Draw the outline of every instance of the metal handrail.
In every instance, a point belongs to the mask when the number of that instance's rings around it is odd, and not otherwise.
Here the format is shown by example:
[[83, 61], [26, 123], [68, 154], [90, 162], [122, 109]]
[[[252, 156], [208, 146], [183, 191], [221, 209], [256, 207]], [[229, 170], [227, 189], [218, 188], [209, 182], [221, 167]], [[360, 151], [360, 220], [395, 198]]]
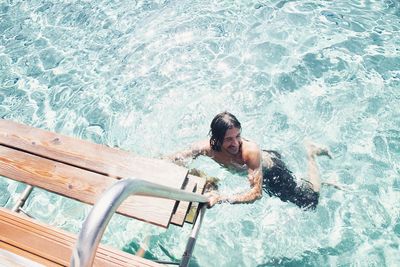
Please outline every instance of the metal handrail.
[[113, 184], [108, 190], [107, 189], [95, 204], [83, 224], [73, 251], [70, 264], [71, 266], [88, 267], [92, 265], [97, 248], [100, 242], [106, 227], [114, 213], [120, 205], [128, 196], [133, 195], [151, 196], [170, 199], [204, 203], [208, 202], [207, 197], [203, 195], [192, 193], [177, 189], [137, 179], [122, 179]]
[[181, 261], [179, 267], [185, 267], [189, 265], [189, 262], [191, 258], [192, 254], [200, 228], [202, 221], [203, 220], [206, 208], [206, 205], [203, 205], [200, 210], [199, 215], [198, 213], [198, 218], [195, 223], [188, 241], [185, 250]]

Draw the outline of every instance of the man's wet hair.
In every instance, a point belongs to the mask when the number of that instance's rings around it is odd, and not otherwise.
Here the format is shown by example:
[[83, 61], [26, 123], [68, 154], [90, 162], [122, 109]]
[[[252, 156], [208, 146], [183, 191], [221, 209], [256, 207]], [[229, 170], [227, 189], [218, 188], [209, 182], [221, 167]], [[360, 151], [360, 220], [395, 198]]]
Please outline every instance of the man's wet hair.
[[211, 128], [209, 133], [210, 137], [210, 145], [213, 151], [221, 151], [221, 147], [223, 143], [226, 131], [229, 129], [236, 128], [241, 129], [241, 125], [237, 118], [232, 114], [228, 112], [225, 111], [216, 115], [212, 121], [210, 127]]

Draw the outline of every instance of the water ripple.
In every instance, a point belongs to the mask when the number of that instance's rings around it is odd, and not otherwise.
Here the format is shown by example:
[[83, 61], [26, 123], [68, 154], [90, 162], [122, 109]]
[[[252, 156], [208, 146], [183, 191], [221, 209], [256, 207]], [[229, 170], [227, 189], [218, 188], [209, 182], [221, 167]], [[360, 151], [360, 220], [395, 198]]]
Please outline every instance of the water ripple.
[[[303, 178], [307, 163], [302, 142], [306, 137], [328, 145], [334, 154], [334, 160], [319, 159], [322, 179], [334, 179], [350, 188], [352, 192], [341, 192], [325, 187], [321, 192], [321, 202], [315, 213], [304, 213], [289, 204], [267, 197], [251, 206], [218, 206], [207, 213], [205, 225], [198, 243], [196, 261], [203, 266], [338, 265], [396, 265], [399, 235], [398, 202], [400, 147], [398, 106], [400, 78], [399, 37], [399, 1], [257, 1], [252, 3], [245, 1], [51, 1], [33, 0], [28, 2], [8, 1], [0, 3], [0, 117], [17, 121], [153, 157], [183, 148], [198, 139], [206, 138], [211, 117], [223, 110], [233, 111], [242, 122], [244, 135], [258, 142], [262, 147], [281, 151], [293, 172]], [[181, 230], [173, 228], [163, 233], [141, 223], [118, 217], [112, 222], [104, 240], [109, 244], [132, 251], [149, 232], [152, 254], [159, 258], [180, 257], [189, 228]], [[42, 220], [76, 232], [88, 209], [37, 189], [28, 204], [29, 211]], [[222, 170], [207, 160], [198, 165], [222, 179], [221, 189], [230, 193], [246, 189], [245, 177], [236, 176]], [[11, 180], [1, 179], [0, 184], [0, 205], [10, 206], [21, 189]], [[214, 257], [223, 254], [231, 257]]]

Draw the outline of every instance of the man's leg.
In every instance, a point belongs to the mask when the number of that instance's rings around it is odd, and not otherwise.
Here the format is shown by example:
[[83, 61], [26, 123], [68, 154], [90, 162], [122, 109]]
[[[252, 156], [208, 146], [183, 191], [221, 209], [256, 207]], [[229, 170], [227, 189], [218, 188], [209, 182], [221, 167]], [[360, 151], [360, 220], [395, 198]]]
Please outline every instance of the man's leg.
[[315, 144], [310, 142], [306, 142], [307, 155], [308, 161], [308, 177], [309, 181], [312, 185], [312, 189], [316, 192], [319, 192], [321, 187], [321, 181], [318, 166], [316, 160], [316, 156], [320, 156], [324, 155], [330, 157], [328, 158], [332, 158], [332, 157], [328, 149]]

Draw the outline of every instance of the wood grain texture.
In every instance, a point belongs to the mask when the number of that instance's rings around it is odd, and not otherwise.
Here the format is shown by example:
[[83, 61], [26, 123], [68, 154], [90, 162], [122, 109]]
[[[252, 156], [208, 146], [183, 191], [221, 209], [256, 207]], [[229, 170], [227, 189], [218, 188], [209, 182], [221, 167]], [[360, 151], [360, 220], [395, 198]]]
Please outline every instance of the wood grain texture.
[[[47, 266], [69, 266], [70, 258], [72, 254], [72, 249], [75, 244], [76, 236], [61, 230], [49, 226], [29, 218], [27, 218], [0, 207], [0, 247], [7, 249], [9, 251], [46, 265]], [[137, 267], [161, 266], [161, 265], [150, 261], [112, 248], [104, 245], [100, 245], [97, 251], [93, 266], [139, 266]]]
[[[181, 189], [188, 170], [184, 168], [163, 160], [140, 157], [128, 152], [89, 142], [6, 120], [0, 119], [0, 157], [3, 164], [0, 168], [1, 174], [12, 179], [36, 186], [86, 203], [93, 204], [102, 192], [112, 184], [116, 179], [125, 178], [136, 178], [171, 187]], [[149, 197], [136, 197], [129, 197], [118, 210], [119, 213], [164, 227], [168, 227], [176, 201]]]
[[[54, 161], [29, 154], [6, 147], [0, 145], [0, 175], [22, 182], [86, 203], [93, 205], [104, 190], [110, 187], [116, 180], [110, 177], [99, 174]], [[168, 227], [176, 201], [165, 199], [142, 196], [131, 196], [126, 199], [118, 209], [117, 212], [134, 218], [164, 227]]]
[[187, 174], [188, 170], [184, 168], [160, 159], [153, 159], [141, 157], [125, 151], [71, 137], [21, 124], [7, 120], [0, 119], [0, 144], [18, 149], [57, 161], [72, 165], [95, 172], [118, 178], [128, 178], [133, 177], [180, 189]]

